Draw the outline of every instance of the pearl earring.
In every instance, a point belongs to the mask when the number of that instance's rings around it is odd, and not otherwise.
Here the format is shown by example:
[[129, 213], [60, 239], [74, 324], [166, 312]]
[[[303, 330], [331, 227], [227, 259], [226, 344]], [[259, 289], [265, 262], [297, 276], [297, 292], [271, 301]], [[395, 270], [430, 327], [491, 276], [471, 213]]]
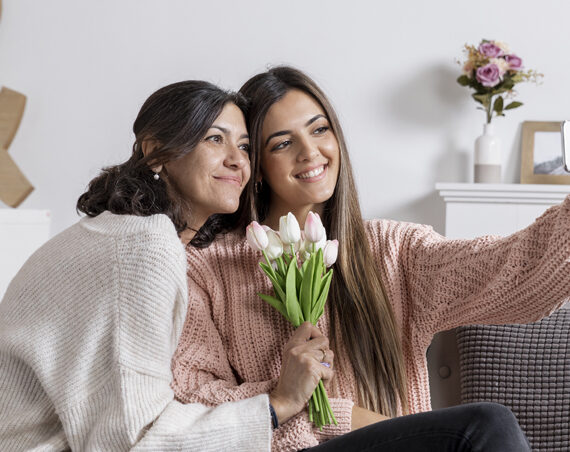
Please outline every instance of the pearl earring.
[[159, 180], [160, 178], [159, 174], [157, 173], [155, 173], [153, 177], [155, 181], [156, 180]]

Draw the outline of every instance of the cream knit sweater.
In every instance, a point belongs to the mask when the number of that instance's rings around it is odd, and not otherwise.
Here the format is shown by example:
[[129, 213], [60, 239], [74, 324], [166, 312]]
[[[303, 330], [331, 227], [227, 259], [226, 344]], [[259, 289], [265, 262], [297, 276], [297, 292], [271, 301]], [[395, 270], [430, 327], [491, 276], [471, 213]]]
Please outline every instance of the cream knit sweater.
[[171, 359], [186, 315], [187, 293], [185, 252], [171, 221], [164, 215], [145, 217], [117, 215], [106, 212], [94, 218], [85, 218], [48, 242], [30, 258], [12, 282], [0, 306], [0, 452], [25, 450], [48, 451], [71, 449], [79, 451], [172, 450], [212, 451], [229, 450], [235, 451], [270, 450], [271, 424], [266, 394], [213, 409], [199, 404], [184, 405], [175, 401], [171, 387]]
[[[429, 382], [426, 361], [426, 351], [435, 333], [461, 325], [477, 323], [523, 323], [538, 320], [560, 306], [570, 297], [570, 196], [563, 203], [550, 209], [531, 226], [509, 237], [483, 237], [472, 240], [449, 240], [435, 233], [431, 227], [386, 220], [369, 221], [365, 224], [369, 245], [380, 273], [399, 328], [407, 374], [407, 391], [412, 413], [430, 410]], [[250, 248], [243, 237], [237, 234], [228, 234], [204, 250], [192, 249], [188, 252], [190, 294], [188, 315], [173, 363], [174, 387], [177, 398], [186, 402], [200, 402], [211, 406], [268, 392], [273, 389], [279, 376], [283, 346], [294, 331], [277, 311], [259, 298], [256, 293], [272, 293], [271, 283], [258, 266], [261, 256]], [[339, 423], [338, 427], [327, 427], [321, 432], [313, 428], [305, 411], [273, 432], [273, 450], [292, 451], [312, 446], [350, 430], [352, 404], [358, 402], [355, 376], [342, 341], [335, 350], [336, 375], [327, 388], [332, 408]], [[325, 335], [329, 335], [329, 316], [327, 311], [318, 324]]]

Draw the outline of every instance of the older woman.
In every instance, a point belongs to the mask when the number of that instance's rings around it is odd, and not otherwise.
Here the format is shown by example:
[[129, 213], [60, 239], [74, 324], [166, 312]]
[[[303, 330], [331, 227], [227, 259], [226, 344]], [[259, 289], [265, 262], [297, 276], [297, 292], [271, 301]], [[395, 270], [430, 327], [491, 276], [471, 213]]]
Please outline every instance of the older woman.
[[[183, 405], [173, 399], [170, 363], [186, 315], [187, 289], [185, 246], [199, 245], [233, 222], [232, 214], [238, 207], [241, 194], [250, 177], [248, 133], [245, 126], [241, 97], [199, 80], [172, 84], [153, 93], [142, 107], [134, 124], [135, 142], [132, 155], [125, 163], [104, 169], [78, 201], [77, 208], [88, 215], [44, 245], [26, 263], [10, 285], [0, 308], [0, 450], [151, 450], [221, 450], [231, 445], [232, 450], [269, 450], [271, 435], [271, 409], [267, 395], [223, 405], [213, 410], [200, 404]], [[316, 374], [303, 356], [327, 346], [327, 341], [315, 327], [306, 324], [288, 344], [296, 356], [283, 367], [279, 400], [300, 399], [297, 377], [305, 387], [306, 401], [320, 378], [329, 378], [328, 369]]]

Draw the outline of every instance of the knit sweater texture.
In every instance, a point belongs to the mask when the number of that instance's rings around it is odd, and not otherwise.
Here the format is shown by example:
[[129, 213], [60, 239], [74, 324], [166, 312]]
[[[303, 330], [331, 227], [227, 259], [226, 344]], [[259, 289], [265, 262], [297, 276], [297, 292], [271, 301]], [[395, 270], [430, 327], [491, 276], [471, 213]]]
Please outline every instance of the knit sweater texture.
[[[468, 240], [446, 239], [428, 226], [385, 220], [365, 221], [368, 242], [392, 307], [400, 334], [407, 377], [407, 392], [411, 413], [431, 410], [426, 351], [435, 333], [462, 325], [482, 323], [489, 324], [522, 323], [536, 321], [561, 306], [570, 296], [570, 196], [563, 203], [548, 210], [530, 226], [508, 237], [487, 236]], [[188, 250], [189, 308], [183, 332], [173, 362], [174, 389], [177, 399], [186, 402], [199, 402], [211, 406], [270, 392], [278, 381], [284, 345], [293, 333], [293, 327], [273, 308], [258, 297], [257, 293], [272, 293], [271, 283], [257, 265], [262, 256], [249, 247], [242, 234], [232, 233], [221, 237], [205, 250]], [[321, 432], [309, 422], [306, 409], [280, 427], [273, 433], [272, 450], [291, 451], [313, 446], [350, 431], [352, 406], [358, 399], [353, 369], [342, 341], [335, 348], [335, 377], [326, 387], [339, 426], [326, 426]], [[329, 313], [327, 309], [317, 325], [325, 335], [329, 335]]]
[[75, 451], [123, 451], [130, 450], [163, 451], [172, 450], [231, 451], [270, 450], [271, 422], [266, 394], [213, 408], [198, 404], [185, 405], [175, 401], [171, 386], [171, 360], [185, 319], [188, 300], [185, 251], [169, 218], [164, 215], [145, 217], [118, 215], [105, 212], [94, 218], [85, 218], [49, 241], [29, 259], [11, 283], [0, 306], [0, 451], [57, 451], [71, 449]]

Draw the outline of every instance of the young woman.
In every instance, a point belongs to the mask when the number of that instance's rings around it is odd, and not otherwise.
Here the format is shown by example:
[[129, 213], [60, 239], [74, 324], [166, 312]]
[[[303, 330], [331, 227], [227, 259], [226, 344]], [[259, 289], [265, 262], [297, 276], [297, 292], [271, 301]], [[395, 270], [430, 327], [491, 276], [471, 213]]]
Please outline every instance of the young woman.
[[[229, 224], [232, 217], [214, 214], [231, 214], [238, 208], [240, 196], [250, 177], [249, 140], [242, 111], [242, 98], [202, 81], [186, 81], [160, 88], [144, 104], [134, 124], [135, 141], [132, 156], [125, 163], [104, 169], [78, 201], [77, 208], [88, 216], [46, 243], [27, 262], [10, 285], [0, 307], [0, 450], [95, 450], [99, 451], [146, 450], [223, 450], [229, 443], [235, 451], [269, 450], [272, 431], [269, 399], [265, 395], [211, 409], [200, 404], [184, 405], [174, 400], [170, 363], [184, 321], [188, 298], [184, 244], [200, 246]], [[277, 395], [283, 400], [293, 400], [301, 410], [320, 378], [330, 379], [330, 370], [323, 371], [311, 358], [329, 343], [312, 325], [304, 325], [286, 345], [295, 354], [283, 367]]]
[[[512, 413], [498, 404], [479, 404], [403, 417], [399, 415], [430, 411], [429, 384], [425, 355], [434, 333], [464, 324], [523, 322], [536, 321], [561, 305], [570, 293], [570, 198], [553, 208], [525, 230], [506, 238], [485, 237], [473, 240], [446, 240], [427, 226], [383, 220], [362, 220], [347, 150], [336, 114], [320, 88], [304, 74], [289, 67], [279, 67], [251, 78], [240, 90], [249, 100], [248, 125], [252, 142], [252, 178], [254, 182], [243, 205], [253, 218], [277, 230], [279, 217], [293, 211], [302, 225], [309, 210], [319, 212], [330, 237], [338, 239], [340, 247], [326, 312], [318, 326], [331, 341], [335, 356], [335, 377], [326, 386], [338, 425], [315, 430], [305, 411], [289, 420], [282, 420], [273, 437], [274, 450], [299, 450], [325, 442], [317, 450], [437, 450], [528, 451], [528, 445]], [[272, 292], [271, 284], [258, 267], [260, 256], [247, 245], [243, 229], [221, 237], [205, 250], [189, 250], [190, 283], [189, 314], [174, 361], [174, 388], [178, 398], [186, 402], [198, 401], [211, 405], [270, 392], [279, 376], [283, 346], [294, 330], [280, 314], [255, 294]], [[344, 434], [370, 424], [368, 428]]]

